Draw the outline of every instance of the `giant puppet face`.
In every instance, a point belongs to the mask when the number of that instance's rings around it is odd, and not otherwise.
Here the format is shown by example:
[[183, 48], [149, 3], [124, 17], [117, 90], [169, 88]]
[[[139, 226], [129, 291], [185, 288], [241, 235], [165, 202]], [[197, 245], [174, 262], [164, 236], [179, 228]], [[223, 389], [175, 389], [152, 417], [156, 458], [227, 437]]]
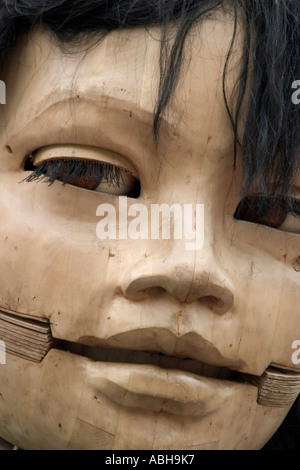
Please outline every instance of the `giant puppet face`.
[[[272, 226], [263, 218], [250, 221], [246, 210], [238, 220], [234, 216], [239, 203], [240, 167], [233, 168], [233, 138], [222, 92], [222, 73], [232, 34], [232, 21], [225, 18], [209, 20], [190, 34], [181, 79], [161, 124], [158, 148], [153, 140], [152, 123], [158, 84], [159, 28], [139, 29], [112, 33], [85, 54], [66, 53], [57, 47], [47, 31], [36, 30], [19, 43], [8, 67], [6, 104], [1, 106], [0, 207], [2, 223], [0, 229], [0, 299], [2, 339], [6, 346], [6, 363], [0, 366], [0, 437], [25, 449], [260, 449], [282, 422], [296, 396], [293, 382], [300, 367], [291, 360], [300, 320], [299, 223], [286, 213]], [[170, 209], [170, 234], [153, 229], [154, 209], [161, 205], [161, 221]], [[55, 174], [57, 179], [51, 186], [42, 181], [23, 182], [38, 167]], [[52, 336], [58, 340], [48, 352], [39, 347], [38, 333], [44, 330], [50, 346]], [[237, 78], [237, 49], [227, 81], [228, 92]], [[88, 177], [77, 166], [94, 164]], [[280, 377], [284, 386], [278, 391], [272, 380]], [[174, 229], [179, 217], [186, 230]], [[37, 342], [36, 353], [31, 352], [31, 344]], [[7, 325], [18, 329], [15, 337]], [[141, 190], [133, 192], [139, 180]], [[285, 376], [284, 369], [295, 372]]]

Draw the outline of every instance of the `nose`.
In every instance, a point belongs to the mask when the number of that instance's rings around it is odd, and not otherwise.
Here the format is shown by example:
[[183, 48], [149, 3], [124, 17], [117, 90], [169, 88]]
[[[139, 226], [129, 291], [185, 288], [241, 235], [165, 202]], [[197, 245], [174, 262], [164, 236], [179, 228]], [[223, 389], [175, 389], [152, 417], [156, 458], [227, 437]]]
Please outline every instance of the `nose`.
[[152, 295], [156, 295], [162, 292], [166, 292], [181, 302], [191, 303], [197, 301], [204, 306], [209, 308], [217, 314], [222, 315], [231, 309], [234, 304], [234, 288], [228, 274], [220, 265], [220, 263], [216, 256], [212, 244], [209, 249], [206, 245], [201, 251], [190, 252], [186, 251], [180, 242], [174, 241], [174, 245], [169, 248], [169, 252], [166, 256], [166, 249], [163, 257], [156, 253], [143, 259], [135, 264], [125, 273], [122, 284], [122, 290], [125, 297], [134, 301], [140, 300]]

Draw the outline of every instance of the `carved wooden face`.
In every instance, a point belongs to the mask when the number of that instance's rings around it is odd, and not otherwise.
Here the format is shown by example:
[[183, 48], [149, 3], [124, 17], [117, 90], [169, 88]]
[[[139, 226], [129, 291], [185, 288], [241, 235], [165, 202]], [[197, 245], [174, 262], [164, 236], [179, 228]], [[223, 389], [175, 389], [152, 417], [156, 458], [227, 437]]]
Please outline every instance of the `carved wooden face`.
[[[6, 352], [6, 364], [0, 365], [0, 436], [25, 449], [252, 449], [261, 448], [281, 423], [292, 403], [269, 407], [258, 403], [258, 388], [244, 381], [248, 375], [261, 376], [271, 364], [300, 371], [292, 361], [292, 345], [299, 334], [300, 275], [298, 269], [300, 224], [286, 214], [275, 225], [258, 213], [252, 222], [243, 207], [238, 221], [234, 216], [239, 205], [240, 168], [233, 169], [233, 135], [223, 99], [222, 73], [232, 33], [232, 21], [206, 21], [189, 35], [181, 80], [161, 123], [159, 147], [153, 142], [152, 125], [158, 82], [159, 32], [154, 28], [112, 33], [86, 54], [68, 54], [57, 47], [47, 32], [36, 30], [17, 47], [6, 74], [7, 105], [1, 105], [0, 208], [1, 217], [0, 238], [0, 310], [18, 313], [19, 318], [49, 319], [53, 336], [61, 341], [38, 362]], [[152, 211], [165, 203], [164, 224], [171, 209], [170, 236], [155, 235]], [[201, 234], [200, 245], [189, 250], [194, 228], [174, 234], [175, 219], [191, 224], [191, 216]], [[230, 93], [239, 71], [232, 66], [226, 85]], [[36, 181], [22, 181], [40, 168]], [[39, 179], [43, 176], [56, 179], [50, 186]]]

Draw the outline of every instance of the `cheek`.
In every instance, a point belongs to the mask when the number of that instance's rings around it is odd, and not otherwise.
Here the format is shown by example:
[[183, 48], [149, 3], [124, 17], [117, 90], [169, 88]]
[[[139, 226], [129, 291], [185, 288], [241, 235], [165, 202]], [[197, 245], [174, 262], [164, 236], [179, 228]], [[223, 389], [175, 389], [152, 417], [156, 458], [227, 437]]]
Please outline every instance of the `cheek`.
[[[300, 312], [299, 308], [300, 294], [300, 278], [297, 265], [297, 259], [299, 255], [299, 236], [259, 225], [242, 221], [234, 221], [230, 218], [228, 226], [228, 238], [230, 242], [223, 257], [223, 265], [229, 267], [235, 288], [235, 303], [232, 315], [232, 324], [227, 333], [236, 341], [233, 343], [234, 353], [241, 356], [246, 361], [248, 372], [252, 370], [256, 374], [261, 374], [272, 363], [287, 369], [299, 370], [299, 365], [292, 364], [292, 343], [299, 338]], [[232, 214], [238, 203], [230, 201], [231, 207], [224, 209]]]
[[[240, 325], [243, 329], [243, 333], [240, 337], [239, 346], [239, 354], [246, 359], [248, 370], [254, 371], [254, 374], [262, 374], [272, 361], [271, 351], [276, 334], [278, 330], [278, 313], [281, 306], [280, 294], [282, 286], [282, 281], [280, 276], [276, 276], [268, 277], [264, 271], [260, 271], [260, 266], [253, 264], [253, 278], [245, 277], [245, 282], [239, 293], [236, 304], [237, 315], [241, 315]], [[277, 272], [280, 273], [280, 267]]]
[[272, 350], [272, 362], [281, 366], [295, 370], [300, 370], [300, 364], [293, 359], [293, 354], [295, 351], [293, 344], [300, 339], [300, 275], [292, 266], [292, 260], [289, 260], [289, 265], [286, 269], [286, 274], [282, 284], [282, 288], [280, 294], [280, 302], [278, 310], [277, 325]]
[[[235, 289], [234, 294], [235, 299], [233, 309], [224, 316], [224, 321], [216, 320], [215, 325], [219, 322], [219, 326], [214, 328], [211, 336], [213, 343], [217, 345], [231, 357], [241, 359], [245, 365], [242, 371], [259, 375], [272, 363], [296, 370], [300, 367], [292, 364], [292, 343], [298, 339], [300, 316], [299, 312], [300, 290], [300, 276], [292, 267], [292, 261], [296, 252], [292, 245], [288, 251], [290, 257], [285, 260], [279, 257], [280, 247], [273, 239], [273, 253], [271, 253], [272, 239], [266, 239], [269, 246], [269, 254], [253, 245], [259, 240], [257, 229], [251, 234], [252, 246], [234, 241], [228, 250], [224, 249], [222, 257], [222, 265], [228, 268]], [[274, 258], [276, 252], [278, 259]]]
[[[19, 174], [4, 175], [0, 184], [0, 198], [2, 202], [0, 209], [1, 219], [6, 221], [0, 228], [0, 261], [3, 268], [1, 272], [1, 294], [0, 305], [4, 308], [11, 310], [43, 317], [63, 315], [67, 322], [75, 309], [85, 313], [88, 304], [91, 311], [97, 311], [109, 260], [109, 244], [105, 244], [98, 240], [96, 234], [96, 208], [99, 201], [94, 195], [89, 193], [89, 199], [79, 190], [73, 191], [71, 187], [66, 191], [61, 191], [62, 186], [58, 183], [49, 188], [48, 185], [27, 183], [18, 184], [23, 176]], [[77, 199], [77, 191], [81, 196]]]

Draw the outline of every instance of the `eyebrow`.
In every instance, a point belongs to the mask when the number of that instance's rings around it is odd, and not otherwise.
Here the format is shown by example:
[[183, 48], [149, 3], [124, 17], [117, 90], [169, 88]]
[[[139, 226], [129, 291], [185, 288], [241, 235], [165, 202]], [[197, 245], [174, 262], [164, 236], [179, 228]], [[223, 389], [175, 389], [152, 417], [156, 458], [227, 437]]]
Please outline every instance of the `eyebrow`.
[[[140, 127], [146, 126], [147, 132], [153, 131], [153, 111], [138, 105], [134, 102], [129, 102], [126, 98], [122, 99], [109, 93], [104, 93], [99, 91], [98, 95], [94, 90], [90, 94], [88, 90], [75, 89], [77, 90], [64, 89], [56, 90], [46, 90], [41, 99], [32, 103], [32, 107], [26, 108], [26, 117], [19, 119], [13, 119], [10, 124], [12, 128], [9, 132], [9, 139], [18, 142], [23, 142], [29, 129], [41, 120], [46, 119], [48, 114], [54, 111], [61, 112], [69, 106], [71, 114], [66, 116], [67, 120], [62, 121], [61, 129], [71, 134], [81, 127], [85, 128], [90, 122], [99, 137], [111, 142], [116, 142], [116, 137], [113, 126], [101, 126], [100, 118], [102, 114], [104, 117], [108, 109], [113, 113], [124, 113], [124, 127], [127, 126], [133, 130], [136, 126], [136, 120], [128, 118], [136, 116]], [[95, 127], [95, 119], [79, 118], [82, 114], [80, 103], [85, 105], [84, 114], [88, 109], [90, 118], [94, 115], [97, 119], [97, 127]], [[78, 125], [74, 125], [70, 118], [78, 119]], [[167, 127], [172, 127], [166, 120]], [[79, 104], [78, 108], [75, 104]], [[22, 102], [20, 108], [22, 108]]]
[[[154, 128], [155, 102], [151, 108], [147, 107], [133, 101], [129, 101], [124, 93], [124, 99], [114, 95], [111, 93], [103, 93], [103, 87], [99, 88], [99, 94], [95, 89], [90, 93], [88, 89], [83, 89], [77, 87], [73, 91], [67, 88], [52, 91], [50, 100], [43, 109], [39, 109], [32, 115], [30, 115], [29, 119], [25, 124], [28, 125], [36, 119], [41, 118], [50, 111], [57, 106], [69, 105], [72, 106], [80, 101], [93, 108], [97, 108], [97, 112], [101, 114], [101, 107], [103, 110], [103, 116], [106, 109], [113, 111], [126, 113], [130, 118], [134, 116], [138, 118], [139, 123], [143, 124], [150, 127], [153, 135]], [[177, 121], [172, 122], [167, 112], [166, 116], [160, 116], [161, 123], [160, 127], [167, 133], [176, 131], [176, 125]], [[114, 138], [111, 134], [108, 137]], [[75, 108], [77, 113], [79, 108]], [[123, 88], [120, 85], [120, 90]]]
[[149, 121], [153, 122], [153, 117], [154, 109], [150, 111], [151, 110], [145, 108], [125, 99], [121, 99], [108, 93], [101, 93], [97, 94], [93, 93], [89, 94], [86, 90], [82, 91], [79, 88], [67, 96], [63, 96], [65, 92], [70, 90], [63, 90], [63, 93], [60, 91], [56, 92], [55, 89], [52, 94], [56, 99], [49, 102], [44, 108], [33, 115], [29, 122], [37, 117], [41, 116], [53, 108], [58, 105], [79, 103], [77, 102], [80, 101], [93, 106], [97, 106], [97, 108], [101, 108], [102, 105], [105, 111], [108, 108], [119, 110], [134, 114], [141, 114], [141, 116], [145, 122]]

